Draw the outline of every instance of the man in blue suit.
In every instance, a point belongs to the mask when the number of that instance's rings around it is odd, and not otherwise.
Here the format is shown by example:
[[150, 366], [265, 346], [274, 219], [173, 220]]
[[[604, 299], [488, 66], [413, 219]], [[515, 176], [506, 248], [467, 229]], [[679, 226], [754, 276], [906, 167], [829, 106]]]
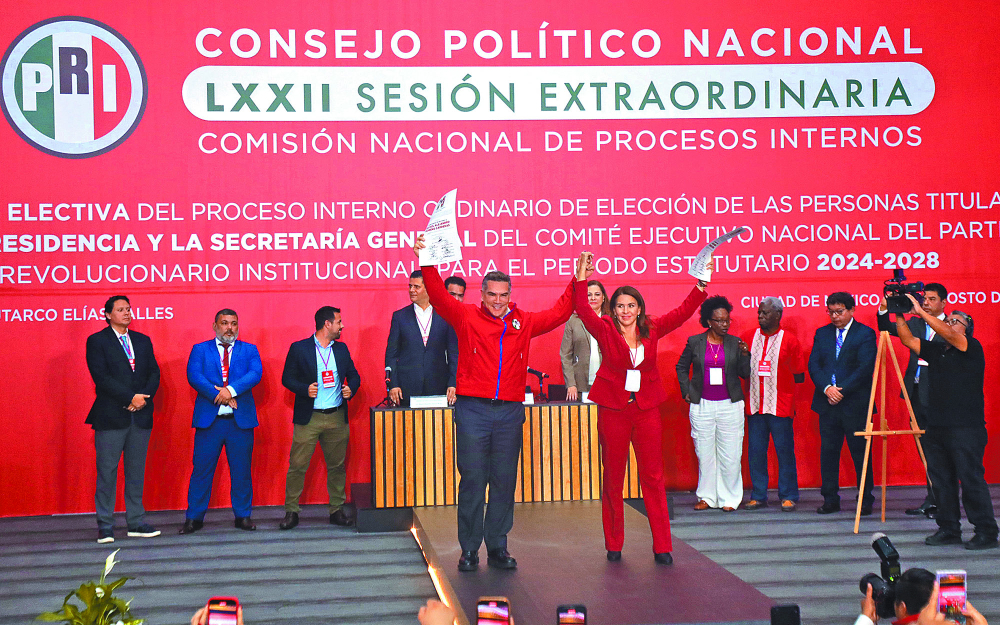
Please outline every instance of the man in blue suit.
[[349, 440], [348, 401], [359, 388], [361, 381], [346, 344], [339, 342], [343, 327], [340, 309], [324, 305], [315, 314], [316, 334], [291, 344], [287, 355], [282, 376], [282, 384], [295, 394], [293, 412], [293, 436], [286, 482], [285, 517], [279, 524], [279, 529], [288, 530], [297, 526], [299, 521], [299, 500], [304, 486], [305, 476], [317, 444], [321, 447], [327, 468], [327, 483], [329, 498], [330, 524], [351, 526], [355, 521], [344, 512], [346, 477], [346, 456]]
[[[818, 414], [821, 442], [821, 492], [825, 502], [816, 510], [820, 515], [840, 511], [839, 482], [840, 457], [845, 439], [855, 466], [859, 486], [862, 473], [865, 450], [865, 439], [854, 434], [865, 428], [877, 350], [876, 334], [873, 329], [853, 319], [855, 304], [853, 296], [845, 292], [836, 292], [827, 297], [827, 310], [831, 323], [816, 330], [808, 365], [810, 376], [815, 386], [812, 410]], [[872, 468], [869, 462], [866, 480], [867, 491], [863, 494], [861, 515], [869, 515], [872, 511]]]
[[216, 314], [214, 323], [215, 339], [193, 345], [187, 366], [187, 377], [190, 384], [197, 392], [193, 416], [195, 435], [192, 475], [190, 479], [186, 517], [179, 534], [190, 534], [203, 527], [203, 520], [210, 500], [212, 484], [221, 450], [225, 447], [231, 475], [231, 499], [236, 528], [251, 531], [257, 529], [251, 518], [252, 498], [251, 463], [255, 429], [258, 423], [252, 390], [262, 379], [262, 364], [257, 347], [238, 340], [238, 315], [233, 309], [224, 308]]
[[410, 274], [409, 285], [409, 296], [412, 304], [393, 312], [385, 356], [386, 375], [389, 381], [389, 396], [395, 405], [409, 406], [411, 396], [447, 395], [448, 403], [455, 403], [458, 344], [456, 332], [431, 306], [421, 271], [417, 270]]

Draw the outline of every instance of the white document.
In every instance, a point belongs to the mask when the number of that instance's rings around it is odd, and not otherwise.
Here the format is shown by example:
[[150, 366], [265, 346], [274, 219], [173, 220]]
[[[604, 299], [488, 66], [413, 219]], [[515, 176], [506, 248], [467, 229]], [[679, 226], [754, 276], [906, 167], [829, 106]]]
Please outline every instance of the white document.
[[448, 406], [447, 395], [433, 395], [431, 396], [411, 396], [410, 401], [410, 408], [447, 408]]
[[421, 266], [437, 265], [462, 260], [461, 245], [457, 229], [456, 212], [456, 203], [457, 189], [453, 189], [444, 195], [437, 204], [431, 216], [424, 233], [425, 248], [420, 250], [419, 261]]
[[747, 230], [743, 227], [738, 228], [717, 238], [706, 245], [697, 255], [692, 262], [688, 273], [699, 280], [710, 280], [711, 274], [707, 269], [707, 264], [712, 257], [714, 250], [723, 243], [741, 234]]

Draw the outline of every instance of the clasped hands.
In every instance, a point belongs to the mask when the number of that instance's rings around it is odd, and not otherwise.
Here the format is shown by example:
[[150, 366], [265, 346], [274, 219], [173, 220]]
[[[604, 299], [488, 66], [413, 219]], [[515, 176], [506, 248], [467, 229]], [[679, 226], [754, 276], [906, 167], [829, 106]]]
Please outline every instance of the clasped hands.
[[[318, 396], [318, 382], [314, 382], [308, 386], [308, 396], [314, 399]], [[343, 399], [350, 399], [353, 393], [350, 387], [346, 383], [342, 383], [342, 395]]]
[[237, 402], [227, 387], [214, 386], [215, 389], [219, 391], [214, 400], [214, 405], [226, 405], [235, 411], [237, 408]]

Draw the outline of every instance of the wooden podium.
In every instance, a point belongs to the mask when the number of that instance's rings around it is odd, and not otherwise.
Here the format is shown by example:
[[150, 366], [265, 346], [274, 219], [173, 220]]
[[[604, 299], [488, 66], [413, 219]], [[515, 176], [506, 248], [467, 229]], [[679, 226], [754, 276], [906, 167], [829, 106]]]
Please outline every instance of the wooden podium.
[[[375, 508], [456, 505], [459, 476], [455, 456], [455, 428], [452, 408], [371, 408], [371, 450], [372, 504]], [[515, 502], [540, 502], [601, 499], [601, 471], [597, 427], [598, 406], [590, 403], [562, 402], [548, 404], [526, 405], [522, 452], [520, 457], [515, 497]], [[641, 497], [634, 453], [631, 449], [623, 493], [626, 498]]]

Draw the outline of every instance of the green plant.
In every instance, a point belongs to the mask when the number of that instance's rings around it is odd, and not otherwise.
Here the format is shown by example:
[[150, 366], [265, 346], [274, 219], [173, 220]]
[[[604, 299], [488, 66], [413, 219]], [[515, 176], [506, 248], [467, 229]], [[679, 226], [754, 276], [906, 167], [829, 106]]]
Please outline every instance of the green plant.
[[[130, 610], [131, 599], [126, 601], [112, 595], [114, 591], [123, 586], [130, 577], [123, 577], [111, 583], [106, 583], [106, 577], [117, 562], [114, 558], [119, 550], [115, 550], [106, 558], [104, 570], [98, 582], [87, 582], [71, 592], [64, 598], [62, 610], [57, 612], [45, 612], [35, 618], [41, 621], [63, 621], [72, 625], [141, 625], [145, 620], [132, 617]], [[83, 609], [70, 601], [74, 596], [83, 604]]]

